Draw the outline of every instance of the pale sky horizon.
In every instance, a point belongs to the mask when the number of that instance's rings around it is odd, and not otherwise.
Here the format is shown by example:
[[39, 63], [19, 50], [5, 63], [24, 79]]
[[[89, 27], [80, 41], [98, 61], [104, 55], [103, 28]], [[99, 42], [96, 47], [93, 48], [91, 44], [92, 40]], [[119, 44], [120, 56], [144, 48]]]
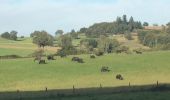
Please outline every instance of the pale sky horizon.
[[131, 16], [133, 16], [135, 20], [141, 21], [142, 22], [146, 21], [152, 24], [156, 23], [160, 25], [170, 22], [170, 10], [169, 12], [170, 6], [170, 0], [0, 0], [0, 34], [7, 31], [15, 30], [19, 32], [18, 34], [21, 35], [29, 36], [30, 33], [36, 30], [45, 30], [51, 34], [55, 35], [54, 34], [56, 30], [61, 29], [67, 32], [73, 29], [77, 30], [83, 27], [90, 27], [88, 26], [95, 24], [93, 23], [106, 22], [111, 22], [115, 20], [117, 16], [121, 16], [125, 14], [126, 14], [128, 18]]

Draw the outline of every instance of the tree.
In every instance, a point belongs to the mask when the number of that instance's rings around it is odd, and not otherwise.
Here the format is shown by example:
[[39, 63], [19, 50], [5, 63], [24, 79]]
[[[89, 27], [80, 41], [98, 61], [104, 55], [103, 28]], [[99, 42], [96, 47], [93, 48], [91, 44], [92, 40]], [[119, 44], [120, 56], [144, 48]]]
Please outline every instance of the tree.
[[72, 47], [72, 41], [71, 37], [67, 35], [63, 35], [62, 37], [61, 35], [60, 42], [60, 46], [64, 49], [70, 49], [68, 48]]
[[68, 35], [64, 35], [60, 37], [60, 42], [59, 40], [60, 43], [59, 44], [62, 48], [63, 49], [59, 50], [57, 54], [62, 55], [63, 54], [68, 55], [73, 54], [77, 54], [77, 51], [75, 47], [74, 49], [74, 46], [72, 44], [72, 38], [67, 34]]
[[127, 24], [127, 16], [125, 15], [123, 15], [123, 23], [126, 24]]
[[19, 32], [15, 31], [11, 31], [10, 34], [10, 39], [13, 40], [17, 40], [17, 33]]
[[77, 39], [78, 39], [78, 34], [74, 29], [72, 30], [71, 30], [70, 34], [72, 38]]
[[39, 47], [43, 47], [44, 48], [46, 46], [52, 46], [53, 44], [54, 38], [49, 34], [45, 31], [36, 31], [32, 33], [33, 39], [33, 43], [38, 45]]
[[149, 26], [149, 23], [148, 22], [144, 22], [143, 25], [144, 26]]
[[166, 30], [166, 32], [170, 34], [170, 21], [168, 24], [167, 22], [167, 26], [168, 28]]
[[131, 15], [129, 22], [128, 27], [129, 25], [129, 30], [131, 33], [134, 29], [135, 28], [134, 21], [133, 17]]
[[63, 35], [64, 31], [62, 30], [57, 30], [55, 33], [56, 36], [60, 36]]
[[85, 28], [81, 28], [80, 31], [80, 33], [86, 33], [87, 29], [88, 28], [83, 27]]
[[111, 53], [115, 48], [119, 46], [119, 42], [116, 40], [110, 39], [105, 36], [101, 35], [99, 39], [98, 40], [98, 45], [99, 51], [107, 53]]
[[10, 33], [9, 32], [5, 32], [1, 34], [2, 39], [3, 38], [10, 39]]
[[5, 33], [1, 34], [1, 37], [12, 40], [15, 40], [16, 42], [17, 38], [17, 33], [19, 32], [15, 31], [11, 31], [10, 33], [8, 32], [3, 32]]

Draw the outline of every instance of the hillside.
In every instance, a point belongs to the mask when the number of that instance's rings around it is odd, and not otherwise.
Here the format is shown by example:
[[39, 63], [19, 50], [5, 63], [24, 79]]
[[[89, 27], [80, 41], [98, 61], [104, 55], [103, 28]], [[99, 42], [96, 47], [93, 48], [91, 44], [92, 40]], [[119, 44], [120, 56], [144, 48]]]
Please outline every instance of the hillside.
[[[18, 39], [18, 41], [14, 41], [5, 39], [4, 38], [0, 38], [0, 56], [7, 55], [14, 55], [12, 54], [22, 56], [27, 56], [32, 53], [36, 50], [39, 48], [34, 44], [32, 43], [32, 39], [30, 38]], [[55, 47], [45, 47], [46, 54], [47, 53], [53, 53], [57, 52], [57, 49], [59, 48]]]

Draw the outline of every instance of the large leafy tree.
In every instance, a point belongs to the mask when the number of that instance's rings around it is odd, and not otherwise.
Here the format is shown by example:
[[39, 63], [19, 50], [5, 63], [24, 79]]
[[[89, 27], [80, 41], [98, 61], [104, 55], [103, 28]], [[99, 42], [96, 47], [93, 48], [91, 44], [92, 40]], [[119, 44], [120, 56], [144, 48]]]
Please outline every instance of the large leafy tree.
[[17, 34], [18, 32], [13, 30], [13, 32], [12, 30], [9, 34], [9, 32], [5, 32], [1, 34], [1, 37], [12, 40], [15, 40], [16, 42], [17, 38]]
[[52, 36], [45, 31], [36, 31], [32, 33], [33, 39], [33, 43], [38, 45], [39, 47], [43, 47], [44, 48], [46, 46], [52, 46], [53, 44], [54, 39], [53, 36]]
[[56, 36], [60, 36], [63, 35], [64, 31], [62, 30], [57, 30], [55, 33]]

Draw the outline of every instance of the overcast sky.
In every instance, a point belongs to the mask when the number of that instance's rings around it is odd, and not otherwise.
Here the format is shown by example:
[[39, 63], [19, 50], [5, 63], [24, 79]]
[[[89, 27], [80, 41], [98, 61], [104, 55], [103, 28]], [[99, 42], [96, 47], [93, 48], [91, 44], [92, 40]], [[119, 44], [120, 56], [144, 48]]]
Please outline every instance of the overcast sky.
[[115, 20], [117, 16], [121, 16], [125, 13], [128, 17], [133, 16], [135, 20], [146, 21], [152, 24], [155, 23], [161, 24], [165, 24], [170, 21], [170, 0], [0, 0], [0, 33], [7, 31], [16, 30], [19, 32], [19, 35], [28, 35], [35, 30], [45, 30], [50, 33], [53, 34], [58, 29], [62, 29], [66, 32], [71, 31], [69, 30], [73, 29], [77, 30], [82, 27], [87, 27], [97, 22], [104, 22], [113, 21]]

